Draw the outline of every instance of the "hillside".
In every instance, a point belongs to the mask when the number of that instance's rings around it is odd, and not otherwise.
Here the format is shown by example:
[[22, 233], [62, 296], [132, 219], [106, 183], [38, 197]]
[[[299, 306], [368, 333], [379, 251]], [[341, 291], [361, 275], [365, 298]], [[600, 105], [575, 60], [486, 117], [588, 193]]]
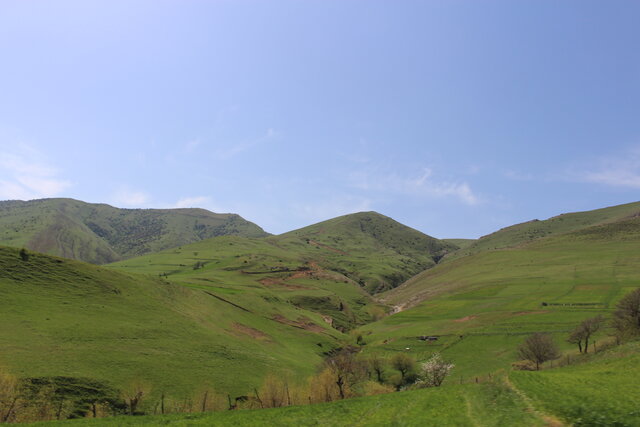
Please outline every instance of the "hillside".
[[71, 199], [43, 199], [28, 201], [0, 201], [0, 245], [23, 247], [36, 251], [97, 264], [107, 263], [169, 248], [220, 235], [239, 235], [251, 237], [263, 237], [267, 235], [261, 228], [234, 214], [216, 214], [203, 209], [118, 209], [105, 204], [91, 204]]
[[[407, 348], [419, 359], [426, 359], [433, 351], [440, 351], [457, 364], [459, 376], [481, 375], [506, 367], [516, 359], [516, 349], [523, 337], [533, 332], [550, 332], [564, 349], [573, 349], [565, 341], [568, 333], [580, 320], [600, 314], [608, 316], [621, 297], [640, 285], [640, 257], [637, 250], [640, 243], [640, 218], [634, 218], [591, 227], [569, 233], [543, 238], [515, 248], [483, 252], [439, 265], [416, 276], [398, 288], [381, 295], [382, 300], [397, 307], [401, 312], [360, 328], [369, 344], [367, 351], [389, 354]], [[423, 335], [434, 335], [440, 337], [436, 342], [421, 341], [416, 338]], [[598, 340], [608, 340], [605, 331]]]
[[0, 366], [20, 377], [47, 377], [60, 376], [92, 379], [120, 389], [136, 379], [151, 384], [154, 395], [161, 393], [180, 398], [205, 385], [233, 395], [245, 393], [260, 383], [267, 373], [304, 378], [314, 373], [324, 354], [339, 344], [344, 336], [317, 314], [294, 306], [268, 291], [208, 287], [205, 291], [174, 284], [164, 278], [127, 274], [81, 262], [33, 253], [24, 261], [16, 248], [0, 247], [0, 298], [4, 307], [0, 312]]
[[596, 225], [615, 222], [640, 215], [640, 202], [621, 205], [583, 212], [562, 214], [543, 221], [535, 220], [510, 226], [480, 238], [468, 245], [462, 244], [454, 239], [450, 240], [462, 248], [446, 257], [443, 261], [450, 261], [454, 259], [488, 250], [507, 248], [530, 242], [537, 239], [570, 232]]
[[270, 238], [273, 243], [281, 247], [294, 248], [312, 248], [322, 255], [322, 259], [317, 262], [339, 272], [358, 282], [370, 293], [377, 293], [397, 286], [412, 276], [437, 264], [443, 256], [458, 249], [457, 245], [436, 239], [397, 222], [390, 218], [375, 212], [362, 212], [336, 218]]
[[55, 425], [101, 426], [150, 425], [191, 426], [195, 425], [234, 426], [274, 425], [283, 426], [345, 426], [349, 425], [374, 426], [497, 426], [640, 426], [640, 413], [637, 408], [640, 392], [636, 380], [640, 372], [640, 347], [636, 341], [579, 360], [577, 364], [535, 372], [514, 371], [498, 373], [494, 378], [479, 383], [455, 384], [435, 388], [380, 395], [307, 406], [297, 406], [271, 409], [182, 414], [162, 416], [126, 417], [78, 420], [58, 423]]

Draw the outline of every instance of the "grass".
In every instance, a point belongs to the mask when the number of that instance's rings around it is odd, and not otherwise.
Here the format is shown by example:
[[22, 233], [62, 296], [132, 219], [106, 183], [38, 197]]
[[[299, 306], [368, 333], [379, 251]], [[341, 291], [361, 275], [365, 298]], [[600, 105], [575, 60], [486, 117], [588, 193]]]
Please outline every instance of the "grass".
[[[564, 350], [575, 351], [565, 340], [569, 331], [583, 319], [601, 314], [607, 317], [623, 295], [639, 286], [640, 256], [637, 251], [640, 240], [640, 219], [636, 218], [538, 240], [517, 248], [484, 252], [439, 265], [418, 275], [400, 287], [381, 295], [388, 304], [410, 308], [359, 329], [368, 343], [365, 351], [391, 355], [399, 351], [408, 351], [422, 361], [437, 350], [457, 364], [456, 375], [466, 377], [484, 375], [507, 366], [516, 359], [515, 350], [527, 335], [536, 332], [550, 333]], [[423, 342], [416, 339], [422, 335], [440, 335], [437, 342]], [[595, 339], [599, 341], [609, 340], [605, 329]]]
[[195, 425], [276, 426], [467, 426], [474, 425], [486, 427], [512, 425], [538, 426], [543, 424], [539, 417], [526, 411], [526, 405], [513, 390], [499, 382], [482, 384], [471, 384], [403, 392], [352, 399], [322, 404], [259, 410], [231, 411], [211, 413], [185, 414], [162, 416], [126, 417], [99, 419], [89, 419], [56, 423], [60, 425], [97, 426], [154, 425], [190, 426]]
[[445, 257], [444, 262], [485, 251], [513, 247], [542, 238], [575, 231], [593, 226], [622, 221], [635, 215], [640, 211], [640, 201], [591, 211], [564, 214], [545, 220], [534, 220], [510, 226], [483, 237], [468, 245], [458, 244], [462, 249]]
[[[337, 345], [344, 336], [324, 322], [321, 316], [258, 292], [247, 300], [245, 309], [230, 304], [230, 295], [180, 286], [157, 277], [123, 273], [79, 262], [32, 253], [28, 261], [21, 261], [16, 248], [0, 248], [0, 296], [4, 307], [0, 314], [0, 364], [19, 377], [65, 376], [101, 380], [118, 389], [134, 380], [142, 380], [152, 385], [154, 393], [164, 392], [175, 397], [183, 396], [206, 384], [234, 395], [246, 393], [261, 382], [264, 375], [270, 372], [302, 378], [313, 374], [324, 353]], [[302, 317], [310, 322], [301, 327], [296, 323]]]
[[370, 293], [374, 294], [397, 286], [415, 274], [432, 267], [445, 255], [456, 250], [458, 246], [426, 235], [375, 212], [364, 212], [339, 217], [297, 230], [270, 238], [274, 244], [292, 249], [309, 247], [322, 251], [320, 264], [344, 274], [361, 285]]
[[514, 372], [510, 375], [512, 383], [531, 398], [535, 406], [547, 412], [552, 413], [575, 426], [640, 426], [640, 410], [637, 405], [640, 400], [640, 389], [636, 381], [640, 376], [640, 344], [636, 342], [593, 356], [587, 363], [539, 372]]

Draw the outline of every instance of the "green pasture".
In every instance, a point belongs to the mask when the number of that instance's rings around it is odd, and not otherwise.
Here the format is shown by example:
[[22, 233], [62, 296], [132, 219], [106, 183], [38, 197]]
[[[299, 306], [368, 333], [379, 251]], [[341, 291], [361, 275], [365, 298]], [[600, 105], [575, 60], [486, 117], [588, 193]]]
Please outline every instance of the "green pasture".
[[234, 295], [214, 290], [204, 291], [174, 284], [163, 278], [120, 272], [74, 261], [32, 253], [28, 261], [21, 260], [17, 249], [0, 247], [0, 298], [4, 304], [0, 316], [0, 366], [19, 377], [67, 376], [100, 380], [119, 388], [137, 379], [150, 384], [154, 392], [178, 397], [193, 392], [197, 387], [210, 386], [222, 392], [243, 394], [260, 384], [266, 372], [302, 378], [312, 375], [326, 352], [337, 346], [344, 336], [325, 322], [317, 313], [296, 307], [268, 293], [254, 293], [240, 304], [231, 305]]
[[535, 406], [564, 420], [569, 424], [576, 426], [640, 426], [640, 388], [637, 383], [640, 376], [640, 345], [636, 342], [593, 356], [589, 362], [566, 367], [538, 372], [512, 372], [510, 376], [512, 383], [529, 397]]
[[[487, 374], [516, 360], [516, 347], [532, 332], [551, 333], [563, 350], [576, 351], [565, 342], [568, 332], [584, 319], [601, 314], [609, 318], [619, 298], [640, 285], [640, 220], [632, 219], [623, 222], [599, 226], [582, 231], [542, 239], [517, 248], [483, 252], [437, 266], [418, 275], [400, 287], [383, 294], [381, 300], [392, 305], [416, 304], [410, 308], [359, 329], [368, 343], [365, 351], [390, 355], [398, 351], [406, 351], [421, 360], [428, 358], [431, 353], [439, 351], [457, 365], [455, 374], [465, 377]], [[611, 340], [606, 328], [593, 338], [603, 343]], [[439, 337], [437, 342], [423, 342], [416, 338], [423, 335]]]
[[403, 392], [351, 399], [329, 403], [271, 409], [169, 415], [165, 416], [126, 417], [95, 419], [89, 419], [56, 423], [56, 425], [99, 426], [153, 425], [190, 426], [194, 425], [275, 426], [454, 426], [468, 426], [499, 427], [508, 425], [543, 426], [543, 421], [537, 415], [526, 411], [526, 405], [513, 390], [500, 381], [481, 384], [473, 384]]

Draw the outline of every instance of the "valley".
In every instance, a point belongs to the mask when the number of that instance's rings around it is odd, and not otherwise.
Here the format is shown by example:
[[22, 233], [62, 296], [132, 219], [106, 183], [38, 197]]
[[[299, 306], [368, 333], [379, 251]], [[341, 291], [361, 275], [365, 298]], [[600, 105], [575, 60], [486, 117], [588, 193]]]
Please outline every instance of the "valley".
[[[618, 415], [618, 406], [584, 412], [578, 400], [588, 399], [615, 385], [630, 388], [624, 376], [605, 376], [598, 372], [629, 370], [638, 354], [634, 341], [617, 348], [610, 323], [592, 338], [596, 354], [579, 354], [575, 345], [566, 342], [569, 333], [582, 321], [600, 314], [609, 320], [622, 297], [639, 288], [640, 204], [635, 203], [512, 226], [475, 241], [462, 239], [437, 240], [372, 211], [348, 215], [275, 236], [231, 233], [178, 244], [100, 266], [28, 250], [25, 255], [18, 249], [36, 229], [19, 230], [18, 248], [2, 247], [0, 251], [0, 296], [6, 309], [0, 313], [0, 365], [19, 378], [51, 378], [61, 376], [95, 381], [115, 391], [141, 381], [147, 385], [145, 414], [157, 413], [160, 399], [181, 400], [209, 387], [225, 399], [262, 394], [265, 380], [271, 375], [286, 378], [291, 390], [318, 376], [322, 365], [348, 348], [362, 360], [391, 360], [401, 353], [422, 364], [437, 352], [456, 366], [442, 387], [390, 393], [399, 376], [389, 364], [384, 368], [379, 385], [370, 377], [354, 388], [351, 395], [384, 394], [309, 406], [191, 416], [172, 415], [166, 423], [249, 423], [282, 421], [282, 425], [306, 425], [299, 417], [324, 419], [326, 425], [345, 425], [369, 412], [365, 425], [385, 425], [394, 418], [404, 425], [421, 425], [425, 418], [444, 417], [442, 425], [549, 425], [550, 418], [573, 422], [579, 417], [605, 414], [623, 425], [634, 425], [635, 415]], [[511, 366], [518, 358], [518, 345], [534, 332], [551, 335], [566, 358], [572, 356], [578, 365], [552, 368], [549, 362], [541, 372], [512, 371]], [[588, 391], [563, 406], [546, 396], [546, 387], [563, 390], [591, 371], [600, 391]], [[630, 391], [620, 403], [627, 414], [636, 392]]]

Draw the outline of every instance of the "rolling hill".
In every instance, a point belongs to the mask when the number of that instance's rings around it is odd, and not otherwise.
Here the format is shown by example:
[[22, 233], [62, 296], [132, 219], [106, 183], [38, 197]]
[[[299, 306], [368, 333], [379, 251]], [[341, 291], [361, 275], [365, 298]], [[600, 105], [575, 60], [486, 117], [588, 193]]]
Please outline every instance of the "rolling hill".
[[362, 212], [343, 216], [269, 238], [274, 244], [289, 248], [313, 248], [322, 254], [319, 263], [344, 274], [359, 283], [370, 293], [377, 293], [397, 286], [414, 275], [437, 264], [445, 255], [458, 249], [457, 245], [434, 238], [397, 222], [390, 218], [375, 212]]
[[22, 378], [63, 376], [81, 379], [89, 378], [120, 389], [136, 379], [151, 384], [154, 394], [165, 393], [179, 398], [206, 384], [235, 395], [245, 393], [260, 383], [267, 373], [303, 378], [312, 374], [327, 352], [339, 345], [345, 337], [316, 313], [291, 305], [267, 289], [209, 287], [205, 290], [191, 288], [172, 283], [164, 278], [126, 273], [77, 261], [29, 252], [28, 260], [22, 259], [17, 248], [0, 247], [0, 298], [3, 308], [0, 312], [0, 366]]
[[589, 211], [563, 214], [542, 221], [534, 220], [510, 226], [485, 236], [467, 245], [464, 244], [457, 239], [450, 240], [456, 242], [462, 249], [445, 257], [444, 262], [483, 251], [513, 247], [538, 239], [558, 234], [567, 233], [592, 226], [615, 222], [640, 215], [640, 202], [636, 202]]
[[[640, 217], [632, 217], [540, 239], [512, 248], [482, 252], [441, 264], [414, 277], [399, 287], [381, 295], [381, 300], [396, 307], [397, 314], [359, 328], [369, 342], [368, 351], [390, 354], [407, 348], [419, 359], [425, 359], [433, 352], [440, 351], [455, 362], [460, 376], [481, 375], [506, 367], [517, 358], [516, 349], [523, 337], [534, 332], [545, 332], [553, 335], [562, 348], [573, 350], [565, 341], [569, 331], [583, 319], [601, 314], [608, 317], [622, 296], [640, 286]], [[423, 335], [440, 337], [434, 342], [417, 340]], [[606, 331], [601, 333], [598, 341], [609, 341]]]
[[23, 247], [36, 251], [97, 264], [107, 263], [169, 248], [220, 235], [239, 235], [251, 237], [263, 237], [269, 235], [259, 227], [234, 214], [216, 214], [203, 209], [120, 209], [104, 204], [91, 204], [71, 199], [43, 199], [28, 201], [0, 201], [0, 245]]

